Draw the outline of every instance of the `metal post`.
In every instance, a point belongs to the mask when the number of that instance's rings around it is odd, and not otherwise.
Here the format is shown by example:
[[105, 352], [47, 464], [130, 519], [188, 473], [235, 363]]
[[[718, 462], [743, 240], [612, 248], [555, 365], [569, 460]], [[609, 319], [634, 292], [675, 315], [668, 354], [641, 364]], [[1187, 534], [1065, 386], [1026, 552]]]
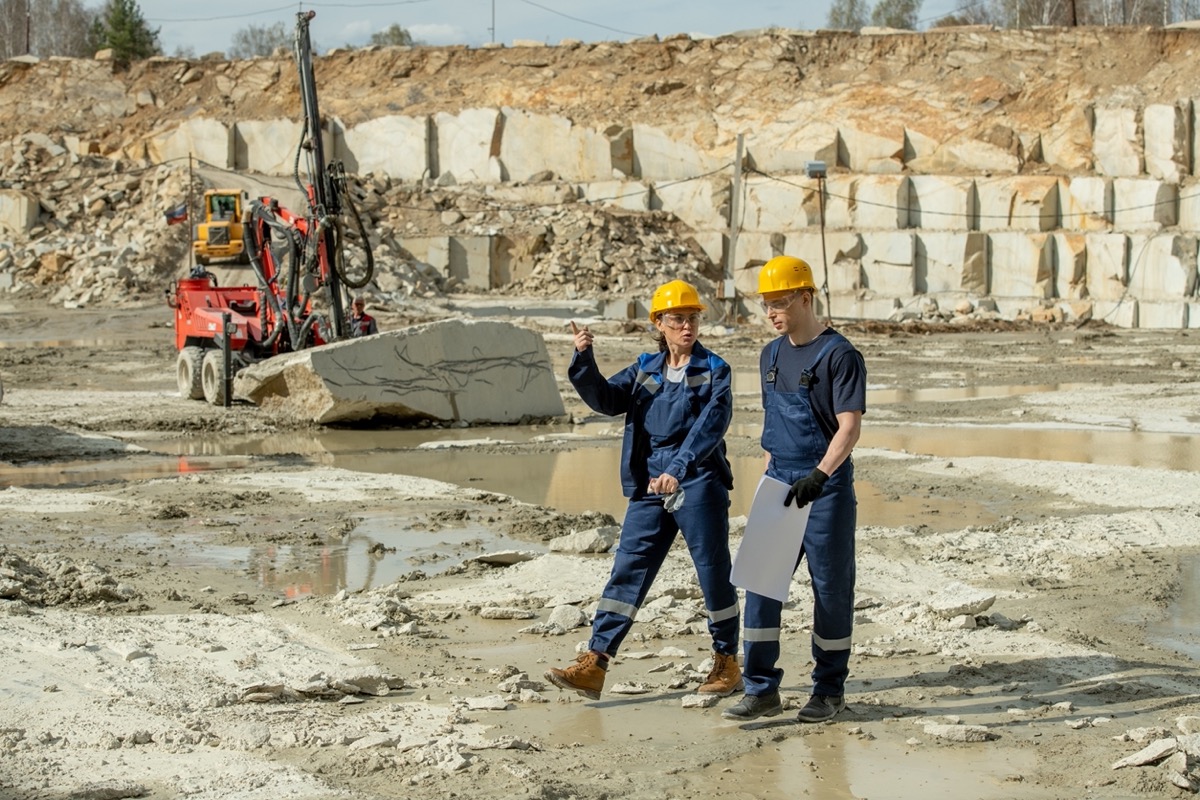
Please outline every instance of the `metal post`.
[[187, 201], [187, 207], [188, 223], [185, 227], [188, 232], [188, 237], [187, 246], [189, 257], [189, 274], [195, 266], [193, 240], [194, 238], [193, 227], [196, 223], [196, 218], [193, 214], [193, 175], [192, 166], [193, 156], [189, 151], [188, 172]]
[[824, 191], [825, 177], [821, 175], [818, 179], [818, 187], [820, 219], [823, 271], [823, 290], [826, 306], [826, 326], [832, 326], [832, 317], [828, 278], [829, 274], [829, 267], [827, 258], [825, 228], [825, 216]]
[[233, 378], [230, 340], [236, 329], [231, 322], [231, 314], [227, 311], [223, 311], [221, 316], [222, 320], [222, 332], [221, 347], [223, 359], [223, 404], [225, 408], [231, 407], [232, 387]]
[[[736, 140], [736, 153], [734, 167], [734, 173], [731, 194], [728, 249], [726, 254], [725, 275], [726, 286], [732, 287], [734, 275], [733, 263], [736, 256], [738, 235], [740, 226], [740, 201], [742, 178], [742, 168], [744, 148], [744, 134], [739, 133]], [[727, 292], [726, 316], [733, 316], [736, 322], [736, 292]]]
[[495, 0], [491, 0], [491, 27], [489, 28], [490, 34], [490, 39], [492, 43], [496, 43], [495, 29], [496, 31], [495, 22]]

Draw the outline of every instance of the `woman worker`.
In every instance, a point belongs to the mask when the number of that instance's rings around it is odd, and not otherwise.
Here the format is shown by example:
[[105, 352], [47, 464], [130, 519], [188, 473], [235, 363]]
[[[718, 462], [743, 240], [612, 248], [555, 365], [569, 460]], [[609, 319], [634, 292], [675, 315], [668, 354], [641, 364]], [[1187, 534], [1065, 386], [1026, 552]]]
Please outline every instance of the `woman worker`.
[[694, 286], [678, 279], [660, 286], [653, 294], [649, 316], [655, 327], [658, 352], [641, 354], [633, 364], [608, 380], [599, 371], [592, 348], [593, 334], [572, 324], [575, 349], [568, 376], [584, 402], [598, 414], [626, 416], [621, 467], [622, 490], [629, 501], [612, 570], [594, 617], [589, 649], [564, 669], [551, 668], [544, 675], [549, 682], [594, 700], [599, 699], [610, 660], [617, 654], [678, 532], [682, 531], [702, 587], [714, 653], [714, 666], [698, 692], [727, 696], [743, 688], [738, 662], [739, 608], [735, 590], [730, 581], [731, 561], [728, 545], [728, 514], [732, 475], [725, 453], [724, 436], [732, 417], [731, 370], [726, 362], [697, 342], [698, 330], [705, 309]]

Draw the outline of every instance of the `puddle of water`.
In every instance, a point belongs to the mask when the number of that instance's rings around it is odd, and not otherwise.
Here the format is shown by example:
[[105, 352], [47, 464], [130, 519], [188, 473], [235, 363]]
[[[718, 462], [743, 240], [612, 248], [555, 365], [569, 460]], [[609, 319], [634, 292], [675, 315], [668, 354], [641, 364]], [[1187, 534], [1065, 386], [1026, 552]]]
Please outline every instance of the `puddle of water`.
[[128, 341], [113, 339], [29, 339], [23, 340], [10, 338], [0, 340], [0, 349], [66, 347], [106, 348], [113, 349], [128, 347]]
[[1029, 459], [1192, 471], [1200, 471], [1200, 452], [1195, 435], [1118, 431], [1031, 429], [1000, 427], [877, 426], [864, 424], [859, 446], [907, 452], [940, 457], [969, 457], [974, 456]]
[[[334, 594], [343, 589], [356, 592], [387, 585], [416, 569], [433, 576], [480, 554], [505, 550], [545, 551], [541, 545], [511, 539], [477, 526], [430, 531], [411, 528], [413, 520], [379, 515], [368, 515], [343, 542], [309, 546], [283, 545], [267, 542], [249, 547], [195, 544], [180, 550], [174, 561], [182, 568], [204, 567], [242, 571], [254, 577], [260, 587], [288, 598]], [[371, 552], [378, 546], [394, 548], [394, 552]]]
[[1030, 774], [1037, 762], [1033, 754], [1018, 750], [999, 751], [984, 744], [951, 748], [931, 746], [907, 746], [880, 739], [866, 741], [846, 735], [840, 728], [791, 738], [765, 746], [732, 762], [710, 766], [704, 770], [715, 790], [713, 796], [732, 794], [764, 800], [787, 800], [808, 795], [826, 800], [850, 800], [854, 798], [888, 798], [892, 800], [988, 800], [1013, 797], [1034, 798], [1052, 795], [1006, 780], [1011, 776]]
[[868, 390], [867, 395], [868, 406], [921, 402], [941, 402], [976, 399], [991, 399], [1020, 396], [1030, 394], [1068, 391], [1086, 386], [1086, 384], [1050, 384], [1048, 385], [1012, 385], [951, 387], [912, 389], [882, 389]]
[[16, 486], [26, 487], [73, 486], [156, 478], [171, 475], [215, 470], [245, 468], [255, 462], [249, 458], [224, 455], [209, 457], [181, 455], [175, 458], [151, 457], [134, 457], [117, 460], [56, 462], [52, 465], [41, 465], [10, 467], [0, 467], [0, 489]]
[[1172, 650], [1187, 656], [1196, 661], [1200, 661], [1200, 556], [1192, 556], [1181, 563], [1180, 592], [1168, 610], [1167, 618], [1148, 627], [1148, 637], [1152, 643], [1165, 649]]

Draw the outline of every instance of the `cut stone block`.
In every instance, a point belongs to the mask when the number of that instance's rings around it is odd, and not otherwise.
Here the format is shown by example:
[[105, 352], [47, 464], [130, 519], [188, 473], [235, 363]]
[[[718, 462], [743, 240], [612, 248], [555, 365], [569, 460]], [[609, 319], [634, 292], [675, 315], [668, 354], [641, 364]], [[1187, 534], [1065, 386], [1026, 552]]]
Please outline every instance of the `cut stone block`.
[[1086, 236], [1080, 233], [1057, 233], [1052, 236], [1053, 259], [1055, 274], [1055, 296], [1068, 299], [1082, 299], [1086, 294], [1087, 264], [1087, 247]]
[[1186, 302], [1187, 311], [1186, 327], [1190, 329], [1200, 329], [1200, 302]]
[[1177, 224], [1180, 230], [1192, 233], [1200, 232], [1200, 179], [1187, 179], [1179, 187], [1179, 211]]
[[[895, 311], [903, 306], [902, 298], [896, 297], [887, 297], [867, 291], [850, 294], [831, 294], [830, 310], [832, 315], [848, 318], [859, 319], [888, 320]], [[911, 299], [906, 296], [903, 300]]]
[[[850, 215], [849, 227], [865, 230], [876, 229], [904, 229], [910, 226], [910, 212], [911, 192], [908, 176], [873, 175], [858, 177], [851, 185], [849, 209]], [[834, 183], [832, 178], [828, 183], [829, 193], [833, 192]]]
[[1173, 234], [1147, 235], [1129, 235], [1129, 256], [1128, 285], [1132, 294], [1140, 300], [1156, 300], [1181, 299], [1194, 295], [1197, 282], [1197, 240], [1192, 237]]
[[971, 230], [976, 228], [976, 210], [972, 179], [925, 175], [916, 175], [909, 178], [910, 193], [909, 218], [911, 226], [933, 230]]
[[991, 294], [996, 296], [1049, 298], [1053, 296], [1054, 285], [1052, 249], [1048, 245], [1050, 238], [1049, 234], [1008, 232], [990, 233]]
[[[906, 297], [914, 295], [916, 282], [915, 257], [915, 235], [909, 232], [894, 231], [890, 232], [866, 232], [861, 235], [863, 245], [861, 265], [865, 287], [881, 295]], [[838, 290], [845, 290], [851, 287], [838, 286]]]
[[564, 409], [542, 335], [502, 321], [445, 320], [327, 345], [271, 358], [240, 371], [235, 380], [235, 394], [281, 414], [324, 424], [369, 419], [378, 417], [408, 421], [429, 420], [508, 424], [563, 415]]
[[22, 191], [7, 189], [0, 189], [0, 231], [7, 231], [15, 233], [25, 233], [36, 225], [40, 207], [39, 201], [33, 196]]
[[1190, 174], [1189, 153], [1191, 134], [1191, 122], [1188, 110], [1177, 105], [1154, 104], [1146, 106], [1143, 113], [1145, 169], [1148, 176], [1178, 184], [1186, 174]]
[[726, 199], [721, 195], [728, 192], [728, 176], [705, 179], [658, 184], [653, 187], [650, 207], [671, 212], [691, 227], [699, 230], [728, 229], [728, 218], [719, 211]]
[[[294, 174], [296, 150], [301, 141], [302, 123], [287, 119], [240, 121], [235, 123], [233, 132], [234, 168], [274, 176], [290, 176]], [[331, 132], [322, 130], [322, 143], [327, 153], [333, 153], [333, 136]]]
[[1087, 110], [1079, 108], [1066, 113], [1040, 137], [1042, 159], [1049, 167], [1069, 173], [1092, 172], [1094, 161], [1092, 154], [1092, 121]]
[[499, 183], [502, 178], [499, 160], [501, 129], [501, 118], [498, 109], [467, 109], [456, 115], [440, 112], [433, 117], [436, 135], [436, 163], [431, 165], [439, 176], [448, 173], [459, 183]]
[[1000, 230], [1048, 231], [1059, 227], [1059, 178], [1046, 176], [1022, 177], [979, 178], [975, 180], [978, 207], [979, 229], [985, 231]]
[[714, 157], [687, 144], [689, 131], [685, 129], [677, 131], [675, 137], [660, 128], [635, 123], [633, 127], [634, 157], [634, 174], [642, 179], [651, 181], [688, 179], [714, 171], [729, 159]]
[[899, 173], [904, 167], [905, 139], [903, 129], [898, 129], [890, 133], [871, 132], [863, 131], [848, 125], [841, 125], [839, 129], [839, 164], [859, 173], [890, 174]]
[[784, 253], [804, 259], [812, 269], [816, 285], [821, 288], [825, 282], [825, 258], [829, 264], [829, 275], [828, 282], [831, 292], [849, 292], [861, 289], [865, 285], [862, 267], [864, 256], [863, 239], [857, 234], [846, 231], [826, 231], [824, 244], [825, 250], [823, 257], [820, 229], [786, 232]]
[[1128, 255], [1129, 250], [1128, 239], [1124, 234], [1107, 234], [1094, 233], [1086, 235], [1086, 264], [1087, 276], [1086, 281], [1087, 297], [1097, 301], [1115, 301], [1120, 299], [1126, 292]]
[[1114, 224], [1119, 229], [1127, 231], [1134, 230], [1156, 230], [1176, 224], [1178, 217], [1178, 186], [1154, 179], [1118, 178], [1113, 183]]
[[400, 180], [417, 181], [431, 174], [429, 161], [430, 141], [430, 122], [428, 118], [393, 115], [372, 119], [349, 128], [339, 125], [335, 143], [335, 156], [344, 161], [347, 171], [353, 174], [364, 175], [375, 172]]
[[1139, 138], [1137, 110], [1132, 108], [1099, 106], [1094, 109], [1093, 151], [1096, 173], [1114, 177], [1133, 177], [1143, 174], [1142, 148]]
[[1138, 301], [1132, 298], [1126, 298], [1122, 300], [1094, 300], [1092, 319], [1110, 324], [1118, 327], [1129, 328], [1138, 328]]
[[1187, 302], [1177, 301], [1150, 301], [1138, 299], [1138, 327], [1145, 329], [1184, 329], [1188, 327], [1189, 310]]
[[762, 126], [751, 134], [746, 134], [745, 151], [752, 164], [758, 169], [771, 174], [803, 175], [808, 161], [822, 161], [831, 166], [838, 164], [838, 132], [836, 126], [820, 120], [823, 109], [810, 102], [801, 102], [772, 122]]
[[[173, 130], [150, 137], [146, 143], [146, 154], [152, 162], [162, 163], [173, 160], [186, 160], [190, 155], [203, 162], [222, 169], [234, 169], [234, 133], [230, 127], [216, 120], [200, 118], [186, 121]], [[298, 143], [298, 139], [293, 139], [293, 144]]]
[[1112, 185], [1110, 180], [1102, 177], [1088, 176], [1081, 176], [1067, 179], [1060, 189], [1060, 202], [1062, 210], [1062, 227], [1070, 230], [1085, 231], [1102, 231], [1111, 229], [1113, 204]]
[[953, 174], [965, 172], [1014, 174], [1019, 171], [1021, 163], [1016, 153], [976, 139], [964, 138], [938, 144], [930, 155], [910, 159], [905, 166], [914, 172], [928, 174]]
[[495, 288], [499, 283], [493, 278], [492, 259], [492, 237], [484, 236], [454, 236], [449, 238], [447, 273], [449, 277], [458, 279], [466, 286], [482, 289]]
[[559, 178], [570, 181], [588, 181], [610, 179], [613, 173], [612, 157], [609, 138], [602, 133], [582, 126], [576, 126], [571, 120], [555, 115], [539, 115], [507, 107], [502, 110], [503, 126], [499, 155], [505, 180], [522, 181], [541, 171], [550, 170]]
[[763, 232], [779, 231], [820, 225], [820, 212], [817, 180], [801, 175], [792, 175], [780, 180], [753, 175], [745, 180], [743, 212], [740, 216], [744, 230]]
[[920, 231], [916, 239], [916, 293], [920, 294], [956, 292], [964, 291], [982, 295], [988, 293], [989, 285], [987, 250], [988, 235], [978, 232], [946, 232]]

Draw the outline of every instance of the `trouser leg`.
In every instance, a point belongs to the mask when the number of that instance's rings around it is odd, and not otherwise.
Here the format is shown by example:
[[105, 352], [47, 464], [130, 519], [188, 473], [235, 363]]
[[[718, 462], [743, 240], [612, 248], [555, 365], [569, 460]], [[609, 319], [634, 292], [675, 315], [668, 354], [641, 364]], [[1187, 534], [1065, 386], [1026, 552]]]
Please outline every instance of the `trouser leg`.
[[729, 501], [728, 490], [718, 484], [705, 487], [688, 486], [687, 503], [674, 515], [689, 549], [704, 597], [708, 616], [708, 626], [715, 652], [736, 656], [738, 648], [740, 620], [736, 590], [730, 580], [731, 564], [728, 542], [729, 531], [728, 520]]
[[745, 623], [742, 631], [744, 654], [742, 669], [746, 695], [758, 696], [769, 694], [777, 690], [785, 672], [776, 666], [780, 653], [780, 630], [782, 602], [748, 591], [745, 596]]
[[609, 580], [603, 591], [593, 623], [589, 648], [610, 655], [616, 654], [664, 561], [678, 529], [673, 518], [662, 509], [662, 503], [638, 499], [629, 502]]
[[810, 525], [805, 547], [814, 595], [814, 618], [812, 640], [812, 653], [815, 665], [812, 674], [814, 694], [843, 695], [847, 675], [852, 639], [855, 578], [855, 543], [856, 503], [852, 487], [847, 487], [822, 500], [819, 508], [814, 508], [817, 525]]

